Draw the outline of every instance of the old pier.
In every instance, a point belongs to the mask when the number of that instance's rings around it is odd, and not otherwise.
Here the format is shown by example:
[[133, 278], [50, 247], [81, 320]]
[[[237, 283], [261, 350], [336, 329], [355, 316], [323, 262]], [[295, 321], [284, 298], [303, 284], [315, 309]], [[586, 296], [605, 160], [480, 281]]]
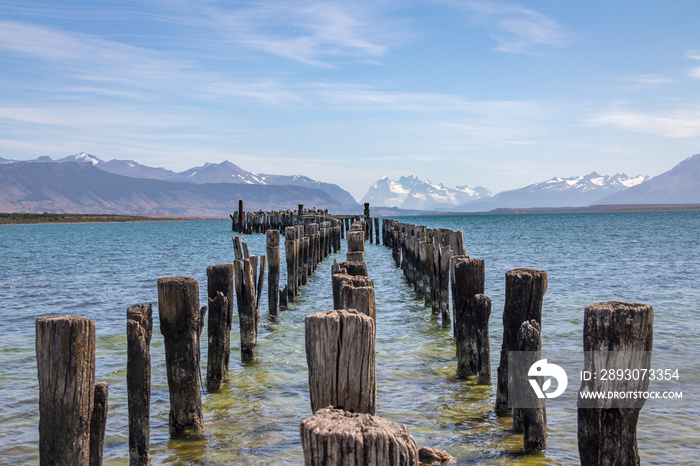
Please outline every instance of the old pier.
[[[454, 376], [470, 381], [467, 386], [492, 384], [489, 328], [491, 301], [485, 294], [485, 260], [468, 257], [462, 232], [372, 217], [367, 203], [363, 215], [336, 216], [314, 208], [268, 212], [244, 212], [242, 200], [232, 216], [233, 261], [207, 267], [207, 306], [200, 307], [200, 285], [191, 277], [168, 277], [157, 280], [159, 321], [164, 344], [170, 407], [169, 434], [203, 433], [202, 391], [217, 397], [228, 380], [234, 307], [238, 315], [241, 358], [247, 364], [257, 358], [257, 333], [261, 324], [260, 309], [265, 285], [269, 317], [273, 320], [293, 304], [323, 260], [342, 250], [342, 239], [346, 239], [345, 261], [335, 256], [330, 271], [328, 311], [304, 315], [310, 414], [298, 428], [306, 464], [437, 464], [451, 460], [446, 452], [426, 447], [419, 449], [407, 426], [383, 420], [377, 403], [376, 334], [387, 323], [382, 318], [382, 301], [365, 261], [368, 245], [382, 245], [391, 250], [391, 259], [430, 316], [453, 331], [456, 361]], [[41, 464], [101, 464], [107, 415], [108, 385], [95, 382], [95, 323], [87, 319], [63, 316], [36, 320], [36, 343], [39, 386]], [[545, 271], [527, 268], [506, 271], [502, 345], [495, 387], [495, 413], [508, 416], [512, 407], [508, 378], [524, 379], [542, 356], [543, 309], [549, 276]], [[150, 347], [153, 331], [152, 305], [134, 305], [126, 311], [129, 464], [149, 465], [151, 372]], [[583, 349], [588, 352], [642, 352], [642, 358], [626, 362], [650, 368], [653, 308], [637, 303], [607, 302], [588, 306], [584, 311]], [[578, 405], [578, 446], [582, 464], [640, 464], [635, 430], [643, 402], [632, 407]], [[540, 452], [547, 448], [545, 401], [529, 392], [523, 405], [512, 410], [514, 431], [523, 431], [523, 451]], [[251, 254], [243, 234], [265, 233], [264, 255]], [[200, 339], [206, 320], [208, 324], [206, 383], [202, 383]], [[509, 353], [527, 353], [526, 364], [509, 366]], [[593, 372], [600, 362], [587, 352], [584, 368]], [[581, 391], [595, 389], [588, 381], [582, 381]], [[646, 390], [649, 381], [637, 383], [635, 390]]]

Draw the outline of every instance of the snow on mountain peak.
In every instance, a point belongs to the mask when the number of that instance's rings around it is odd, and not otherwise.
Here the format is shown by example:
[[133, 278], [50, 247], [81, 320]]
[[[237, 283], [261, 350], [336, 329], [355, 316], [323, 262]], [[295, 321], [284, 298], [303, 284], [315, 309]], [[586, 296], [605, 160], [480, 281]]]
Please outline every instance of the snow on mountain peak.
[[460, 186], [456, 188], [450, 188], [441, 183], [437, 184], [433, 183], [428, 180], [424, 181], [414, 175], [400, 176], [398, 181], [383, 177], [370, 187], [362, 202], [369, 202], [374, 205], [412, 209], [428, 209], [449, 208], [468, 201], [490, 196], [490, 192], [483, 188], [472, 189], [467, 186]]
[[92, 165], [96, 165], [98, 164], [100, 160], [90, 154], [86, 152], [82, 152], [73, 156], [74, 160], [86, 163], [91, 163]]

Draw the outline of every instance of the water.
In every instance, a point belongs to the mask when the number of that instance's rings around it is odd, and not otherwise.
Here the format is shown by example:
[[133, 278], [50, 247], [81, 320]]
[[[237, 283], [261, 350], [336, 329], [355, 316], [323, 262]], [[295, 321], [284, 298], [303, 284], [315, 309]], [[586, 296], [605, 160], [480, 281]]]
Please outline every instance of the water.
[[[304, 461], [298, 434], [299, 422], [310, 414], [304, 346], [304, 315], [332, 308], [330, 267], [333, 257], [343, 260], [344, 250], [323, 262], [295, 303], [274, 322], [264, 318], [259, 333], [258, 360], [251, 364], [241, 364], [237, 317], [233, 322], [231, 380], [221, 393], [203, 396], [206, 433], [198, 438], [171, 440], [168, 433], [168, 396], [162, 337], [159, 332], [156, 279], [166, 276], [187, 275], [199, 280], [202, 305], [206, 296], [206, 266], [232, 261], [230, 221], [110, 224], [14, 225], [0, 227], [0, 302], [3, 306], [0, 362], [0, 464], [38, 464], [38, 388], [34, 342], [35, 317], [65, 314], [84, 316], [96, 320], [97, 337], [96, 380], [110, 382], [109, 413], [105, 446], [105, 465], [126, 464], [128, 456], [128, 427], [125, 373], [126, 360], [125, 315], [129, 305], [154, 302], [154, 334], [151, 347], [152, 364], [151, 451], [154, 464], [299, 464]], [[641, 302], [655, 306], [653, 366], [675, 363], [681, 370], [682, 400], [646, 403], [638, 425], [639, 451], [644, 464], [698, 464], [700, 404], [696, 387], [700, 381], [697, 352], [700, 287], [696, 282], [700, 263], [700, 211], [668, 212], [444, 216], [410, 217], [403, 221], [462, 230], [468, 255], [486, 260], [486, 293], [493, 302], [490, 326], [493, 382], [500, 352], [505, 271], [525, 266], [548, 271], [550, 281], [543, 308], [543, 353], [581, 350], [583, 307], [595, 302], [613, 300]], [[465, 464], [578, 464], [575, 408], [571, 404], [548, 402], [548, 450], [545, 454], [521, 455], [522, 436], [509, 432], [510, 420], [493, 415], [494, 386], [479, 386], [454, 378], [456, 364], [452, 328], [444, 328], [409, 290], [388, 249], [367, 243], [366, 258], [370, 276], [375, 282], [377, 301], [377, 415], [407, 425], [418, 444], [445, 449]], [[264, 254], [264, 235], [245, 235], [252, 253]], [[206, 368], [206, 333], [205, 329], [202, 368]], [[262, 313], [267, 307], [263, 291]]]

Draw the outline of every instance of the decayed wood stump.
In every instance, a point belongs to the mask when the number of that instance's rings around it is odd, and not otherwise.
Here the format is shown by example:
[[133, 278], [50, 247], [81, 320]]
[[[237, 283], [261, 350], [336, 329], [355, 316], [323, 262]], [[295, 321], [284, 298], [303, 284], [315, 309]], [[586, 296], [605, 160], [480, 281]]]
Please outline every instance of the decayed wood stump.
[[405, 425], [393, 423], [384, 419], [365, 413], [352, 413], [337, 409], [326, 408], [318, 410], [313, 416], [301, 421], [300, 431], [306, 466], [382, 466], [386, 465], [407, 466], [419, 465], [418, 449], [415, 442]]
[[339, 308], [344, 309], [354, 309], [376, 320], [375, 291], [373, 286], [353, 286], [353, 282], [345, 282], [341, 284], [339, 292]]
[[341, 268], [345, 269], [347, 274], [355, 276], [368, 276], [367, 267], [365, 262], [361, 261], [344, 261], [339, 264]]
[[234, 261], [234, 277], [239, 318], [241, 349], [241, 355], [243, 361], [255, 360], [255, 347], [257, 343], [257, 311], [255, 305], [256, 293], [254, 276], [255, 274], [250, 261], [251, 260], [247, 259], [242, 262], [238, 260]]
[[95, 384], [93, 409], [91, 419], [90, 446], [90, 466], [102, 466], [104, 442], [108, 410], [108, 382], [100, 382]]
[[465, 256], [453, 256], [451, 263], [451, 276], [454, 317], [454, 332], [458, 359], [457, 376], [462, 377], [479, 375], [478, 384], [490, 384], [490, 345], [488, 325], [491, 311], [491, 301], [487, 296], [483, 295], [485, 275], [484, 268], [484, 261], [479, 259], [471, 259]]
[[503, 340], [498, 371], [498, 380], [495, 410], [497, 414], [503, 414], [509, 411], [508, 404], [508, 352], [517, 350], [517, 332], [523, 322], [534, 320], [542, 326], [541, 320], [543, 297], [547, 289], [547, 272], [523, 268], [511, 270], [506, 273], [505, 303], [503, 315]]
[[39, 445], [40, 465], [88, 464], [90, 457], [90, 443], [91, 421], [94, 401], [95, 355], [95, 325], [92, 320], [76, 317], [59, 316], [47, 318], [36, 318], [36, 347], [39, 389]]
[[[360, 276], [350, 275], [346, 273], [332, 272], [332, 279], [333, 309], [339, 309], [348, 308], [341, 306], [341, 288], [344, 283], [349, 283], [356, 287], [374, 287], [374, 283], [373, 280], [365, 276]], [[349, 308], [354, 308], [351, 305]], [[345, 270], [344, 268], [339, 270]]]
[[275, 317], [278, 313], [279, 302], [278, 301], [279, 292], [280, 262], [280, 247], [279, 249], [280, 234], [279, 230], [268, 230], [266, 234], [266, 247], [268, 262], [268, 300], [269, 314]]
[[151, 374], [150, 343], [152, 335], [153, 322], [152, 315], [152, 305], [134, 305], [127, 310], [127, 387], [129, 430], [129, 447], [130, 465], [135, 466], [148, 465], [150, 461], [149, 447], [150, 429], [150, 408]]
[[207, 391], [215, 391], [221, 389], [224, 382], [229, 380], [230, 340], [233, 312], [233, 264], [226, 263], [208, 267], [206, 271], [208, 280], [207, 285], [207, 291], [209, 307], [208, 334], [207, 379]]
[[199, 290], [197, 281], [189, 277], [169, 277], [158, 279], [158, 292], [160, 327], [164, 339], [170, 402], [169, 429], [172, 435], [188, 430], [199, 432], [204, 431], [204, 424], [200, 388], [200, 370], [199, 366], [201, 321], [203, 315], [199, 306]]
[[[518, 412], [518, 422], [522, 427], [524, 435], [524, 451], [546, 451], [546, 412], [545, 399], [538, 398], [534, 392], [526, 387], [521, 395], [523, 407], [514, 409]], [[515, 372], [516, 380], [527, 380], [529, 368], [537, 361], [541, 360], [541, 346], [540, 327], [538, 322], [532, 321], [522, 323], [517, 336], [517, 351], [523, 352], [522, 359], [516, 368], [512, 368]], [[515, 425], [516, 417], [514, 411], [514, 427], [519, 429], [520, 425]]]
[[[594, 372], [603, 369], [623, 368], [650, 369], [653, 337], [653, 308], [644, 304], [620, 302], [604, 302], [586, 306], [584, 318], [584, 370]], [[641, 398], [634, 403], [635, 407], [623, 408], [606, 406], [614, 404], [613, 400], [604, 400], [600, 402], [604, 407], [596, 408], [582, 407], [583, 399], [579, 399], [578, 418], [578, 440], [580, 460], [583, 466], [609, 464], [640, 465], [640, 460], [637, 447], [636, 430], [640, 410], [645, 400]], [[625, 391], [646, 391], [649, 383], [648, 377], [626, 383]], [[580, 388], [581, 392], [595, 390], [596, 380], [583, 381]], [[604, 354], [591, 352], [616, 352], [610, 357], [615, 359], [614, 363], [608, 363]]]
[[325, 407], [341, 408], [348, 411], [374, 414], [376, 409], [375, 329], [374, 320], [370, 317], [353, 310], [332, 310], [308, 315], [305, 320], [306, 355], [309, 372], [310, 399], [312, 412]]

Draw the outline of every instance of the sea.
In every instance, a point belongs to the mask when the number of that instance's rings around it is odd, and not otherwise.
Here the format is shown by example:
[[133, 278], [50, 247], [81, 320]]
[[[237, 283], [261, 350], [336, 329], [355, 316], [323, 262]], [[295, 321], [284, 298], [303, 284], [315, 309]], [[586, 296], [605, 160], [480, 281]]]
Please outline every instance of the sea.
[[[509, 464], [578, 465], [576, 400], [547, 400], [547, 452], [523, 454], [522, 435], [511, 430], [512, 418], [494, 415], [496, 375], [502, 341], [505, 272], [522, 266], [547, 271], [549, 280], [542, 311], [542, 353], [554, 362], [559, 354], [581, 352], [584, 307], [600, 301], [632, 301], [654, 306], [653, 368], [678, 369], [678, 377], [665, 386], [651, 384], [650, 389], [682, 391], [682, 398], [646, 401], [638, 419], [637, 438], [642, 465], [700, 464], [700, 276], [700, 211], [647, 211], [643, 212], [568, 213], [397, 217], [400, 221], [462, 231], [467, 255], [485, 260], [486, 275], [485, 292], [493, 302], [489, 328], [491, 348], [492, 383], [488, 386], [457, 378], [453, 329], [440, 321], [416, 296], [392, 261], [390, 248], [368, 242], [365, 247], [366, 263], [376, 291], [377, 415], [406, 426], [419, 445], [446, 450], [462, 464], [504, 465]], [[202, 393], [206, 430], [203, 434], [171, 439], [168, 430], [169, 401], [163, 339], [159, 329], [156, 280], [165, 276], [191, 276], [200, 283], [200, 304], [206, 305], [206, 267], [234, 260], [230, 220], [127, 223], [0, 225], [0, 465], [39, 464], [39, 399], [35, 346], [35, 318], [70, 314], [94, 319], [96, 326], [96, 380], [109, 382], [109, 408], [104, 451], [104, 465], [128, 464], [128, 424], [126, 376], [126, 309], [134, 304], [154, 303], [150, 447], [153, 464], [215, 465], [222, 464], [304, 464], [298, 425], [311, 414], [304, 340], [304, 316], [332, 308], [331, 263], [344, 260], [345, 248], [323, 261], [295, 301], [274, 320], [267, 315], [267, 292], [263, 290], [256, 362], [241, 363], [238, 316], [234, 316], [231, 344], [230, 380], [220, 393]], [[243, 235], [252, 254], [265, 254], [265, 235]], [[202, 373], [206, 372], [206, 328], [202, 337]], [[568, 381], [574, 393], [581, 382], [573, 372]], [[282, 266], [281, 284], [287, 274]]]

